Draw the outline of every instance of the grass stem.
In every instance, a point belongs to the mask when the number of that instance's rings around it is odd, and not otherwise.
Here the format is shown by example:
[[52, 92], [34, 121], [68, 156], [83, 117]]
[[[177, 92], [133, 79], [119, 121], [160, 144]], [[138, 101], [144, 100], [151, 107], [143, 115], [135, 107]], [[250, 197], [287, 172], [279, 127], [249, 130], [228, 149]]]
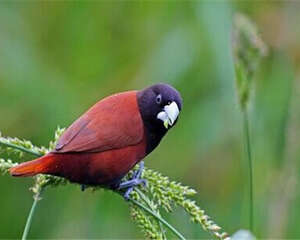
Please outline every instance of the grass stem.
[[30, 229], [31, 227], [32, 220], [37, 204], [37, 203], [40, 199], [40, 194], [41, 196], [42, 191], [39, 191], [34, 197], [34, 201], [31, 208], [29, 215], [28, 215], [26, 223], [22, 237], [22, 240], [26, 240]]
[[249, 123], [248, 114], [246, 109], [244, 109], [243, 112], [243, 122], [244, 128], [245, 142], [245, 146], [248, 160], [249, 170], [249, 229], [253, 232], [254, 219], [253, 218], [253, 201], [254, 203], [253, 194], [253, 166], [251, 150], [251, 146], [249, 128]]
[[4, 142], [0, 140], [0, 144], [5, 146], [8, 147], [20, 150], [20, 151], [28, 153], [32, 155], [39, 156], [39, 157], [42, 156], [40, 153], [33, 151], [24, 147], [20, 146], [10, 143]]

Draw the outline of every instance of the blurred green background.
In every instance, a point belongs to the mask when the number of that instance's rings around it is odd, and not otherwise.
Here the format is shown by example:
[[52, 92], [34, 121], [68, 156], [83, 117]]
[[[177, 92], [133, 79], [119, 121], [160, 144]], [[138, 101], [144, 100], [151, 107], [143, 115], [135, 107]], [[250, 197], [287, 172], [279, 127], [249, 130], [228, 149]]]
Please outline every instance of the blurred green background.
[[[38, 145], [48, 145], [57, 126], [67, 126], [95, 102], [110, 94], [131, 89], [140, 89], [157, 82], [165, 82], [174, 85], [183, 95], [184, 107], [178, 124], [146, 160], [146, 165], [198, 190], [196, 201], [225, 231], [232, 233], [239, 229], [248, 227], [248, 185], [247, 164], [244, 152], [241, 115], [236, 96], [230, 37], [232, 18], [235, 12], [244, 13], [256, 23], [263, 39], [269, 47], [269, 54], [262, 62], [254, 82], [250, 107], [251, 133], [254, 159], [255, 233], [260, 238], [300, 238], [300, 206], [299, 175], [300, 111], [298, 104], [300, 97], [300, 2], [240, 2], [218, 1], [210, 2], [150, 1], [146, 2], [108, 1], [50, 1], [14, 2], [0, 1], [0, 129], [3, 135], [28, 139]], [[123, 239], [142, 238], [143, 236], [130, 219], [127, 203], [115, 194], [107, 191], [81, 192], [77, 184], [63, 187], [48, 189], [37, 209], [30, 234], [31, 238], [90, 238]], [[32, 179], [16, 179], [9, 176], [0, 176], [0, 238], [20, 238], [32, 201], [32, 193], [27, 190], [32, 185]], [[209, 238], [199, 225], [192, 224], [181, 210], [165, 217], [189, 238]]]

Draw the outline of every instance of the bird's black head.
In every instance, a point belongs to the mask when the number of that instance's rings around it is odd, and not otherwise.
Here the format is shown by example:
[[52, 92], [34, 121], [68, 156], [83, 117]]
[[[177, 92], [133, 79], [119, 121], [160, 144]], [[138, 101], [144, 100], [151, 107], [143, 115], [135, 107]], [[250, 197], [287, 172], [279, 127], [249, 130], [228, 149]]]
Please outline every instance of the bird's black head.
[[180, 112], [182, 108], [182, 99], [179, 92], [176, 89], [169, 85], [160, 83], [161, 84], [156, 84], [138, 92], [137, 95], [139, 108], [146, 129], [147, 139], [147, 153], [151, 152], [159, 143], [161, 139], [166, 133], [166, 132], [176, 124]]

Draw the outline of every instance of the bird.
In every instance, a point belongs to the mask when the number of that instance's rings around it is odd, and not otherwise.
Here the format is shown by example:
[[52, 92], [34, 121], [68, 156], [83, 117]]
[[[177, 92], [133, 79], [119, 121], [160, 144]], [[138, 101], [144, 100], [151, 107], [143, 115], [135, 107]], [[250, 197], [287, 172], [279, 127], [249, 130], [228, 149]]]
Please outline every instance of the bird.
[[[120, 190], [125, 189], [124, 197], [128, 199], [131, 192], [136, 186], [141, 184], [146, 185], [146, 181], [141, 177], [144, 166], [143, 159], [155, 149], [168, 131], [176, 125], [183, 104], [181, 95], [175, 88], [168, 84], [162, 83], [158, 83], [140, 90], [127, 91], [114, 94], [104, 98], [95, 104], [81, 116], [71, 124], [58, 140], [54, 150], [37, 159], [22, 163], [10, 169], [10, 174], [15, 177], [25, 177], [34, 176], [38, 174], [47, 174], [65, 178], [72, 182], [81, 184], [83, 191], [85, 186], [89, 185]], [[134, 173], [132, 179], [125, 181], [121, 181], [124, 177], [137, 163], [140, 167]]]

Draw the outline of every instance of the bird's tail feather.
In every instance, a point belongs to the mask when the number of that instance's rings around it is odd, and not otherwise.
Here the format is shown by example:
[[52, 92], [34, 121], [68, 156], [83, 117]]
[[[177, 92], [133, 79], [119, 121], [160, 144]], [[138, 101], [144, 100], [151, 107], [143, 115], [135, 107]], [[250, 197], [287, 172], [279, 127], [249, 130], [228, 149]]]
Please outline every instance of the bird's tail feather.
[[14, 167], [9, 170], [11, 175], [17, 177], [24, 177], [33, 176], [42, 173], [47, 173], [47, 171], [50, 165], [53, 160], [53, 155], [49, 154], [46, 155], [40, 158], [30, 161], [22, 163]]

